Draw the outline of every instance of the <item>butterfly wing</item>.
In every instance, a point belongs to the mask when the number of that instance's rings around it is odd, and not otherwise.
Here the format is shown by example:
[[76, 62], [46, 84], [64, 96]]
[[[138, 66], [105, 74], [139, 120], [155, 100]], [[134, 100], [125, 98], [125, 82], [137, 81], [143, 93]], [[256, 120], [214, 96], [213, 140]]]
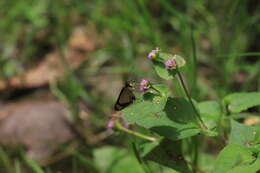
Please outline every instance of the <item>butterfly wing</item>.
[[135, 99], [135, 96], [132, 91], [132, 87], [128, 86], [124, 86], [126, 87], [123, 87], [120, 93], [116, 103], [114, 106], [114, 109], [117, 111], [121, 110], [131, 104], [132, 104]]

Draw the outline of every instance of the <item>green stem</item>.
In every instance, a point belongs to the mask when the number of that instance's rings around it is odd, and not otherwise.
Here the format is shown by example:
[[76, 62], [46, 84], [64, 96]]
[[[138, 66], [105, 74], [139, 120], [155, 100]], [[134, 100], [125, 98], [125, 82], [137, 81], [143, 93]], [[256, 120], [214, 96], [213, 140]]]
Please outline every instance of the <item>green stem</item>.
[[119, 121], [116, 121], [116, 123], [115, 127], [119, 130], [123, 131], [129, 134], [142, 138], [153, 142], [158, 141], [159, 141], [159, 139], [154, 137], [148, 136], [135, 131], [129, 129], [124, 127]]
[[185, 92], [186, 96], [187, 96], [190, 103], [195, 112], [196, 116], [200, 122], [202, 126], [202, 128], [207, 129], [208, 129], [207, 127], [201, 118], [194, 104], [193, 103], [191, 98], [186, 87], [183, 79], [181, 74], [178, 69], [177, 67], [177, 74], [180, 80], [182, 86]]
[[158, 92], [160, 96], [164, 96], [165, 95], [151, 85], [151, 89], [152, 89], [157, 92]]

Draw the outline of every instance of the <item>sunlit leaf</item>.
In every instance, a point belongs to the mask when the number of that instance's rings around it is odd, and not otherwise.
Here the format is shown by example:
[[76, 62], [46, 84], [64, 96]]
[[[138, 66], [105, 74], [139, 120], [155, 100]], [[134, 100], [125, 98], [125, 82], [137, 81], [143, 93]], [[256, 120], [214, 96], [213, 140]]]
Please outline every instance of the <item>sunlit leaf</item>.
[[237, 93], [231, 94], [225, 97], [223, 101], [224, 101], [224, 103], [227, 107], [229, 111], [234, 113], [238, 113], [242, 111], [247, 110], [247, 109], [255, 106], [259, 106], [260, 104], [260, 92], [250, 92], [246, 93]]
[[259, 141], [260, 143], [260, 126], [249, 126], [242, 124], [239, 123], [233, 120], [231, 122], [231, 131], [229, 139], [229, 143], [232, 144], [237, 144], [247, 146], [249, 147], [250, 146], [256, 145]]
[[199, 111], [201, 118], [202, 116], [203, 121], [210, 130], [205, 130], [203, 131], [205, 135], [210, 136], [217, 136], [217, 132], [211, 129], [215, 129], [217, 128], [217, 124], [220, 119], [222, 111], [221, 112], [221, 107], [219, 103], [215, 101], [205, 101], [197, 104], [197, 107]]
[[226, 146], [220, 153], [217, 159], [213, 173], [254, 173], [258, 170], [260, 169], [259, 158], [256, 159], [252, 154], [249, 149], [243, 146], [234, 144], [229, 144], [231, 145]]
[[209, 119], [219, 120], [220, 117], [222, 112], [221, 109], [221, 107], [219, 103], [215, 101], [206, 101], [198, 103], [198, 105], [197, 105], [199, 109], [200, 114], [204, 117], [211, 118]]
[[186, 99], [182, 98], [171, 98], [169, 97], [165, 106], [162, 110], [160, 104], [153, 103], [152, 101], [145, 101], [131, 105], [123, 110], [123, 119], [127, 122], [135, 123], [141, 126], [151, 130], [157, 133], [162, 136], [166, 137], [170, 139], [176, 140], [184, 138], [198, 134], [200, 130], [197, 125], [194, 111], [191, 105]]

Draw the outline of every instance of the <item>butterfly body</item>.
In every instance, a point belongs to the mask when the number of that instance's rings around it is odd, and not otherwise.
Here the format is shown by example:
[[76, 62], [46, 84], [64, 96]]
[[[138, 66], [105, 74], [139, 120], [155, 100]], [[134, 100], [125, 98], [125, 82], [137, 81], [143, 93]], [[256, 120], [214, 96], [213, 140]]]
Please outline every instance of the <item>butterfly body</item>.
[[133, 86], [130, 82], [126, 82], [125, 86], [121, 89], [119, 96], [115, 105], [114, 104], [114, 109], [117, 111], [119, 111], [123, 109], [129, 105], [132, 104], [135, 99], [135, 96], [133, 92]]

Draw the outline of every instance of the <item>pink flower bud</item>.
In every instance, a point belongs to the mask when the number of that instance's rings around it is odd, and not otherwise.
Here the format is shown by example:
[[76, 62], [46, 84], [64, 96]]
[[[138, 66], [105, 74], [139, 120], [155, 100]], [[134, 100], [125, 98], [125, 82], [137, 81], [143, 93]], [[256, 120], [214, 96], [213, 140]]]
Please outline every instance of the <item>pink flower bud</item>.
[[165, 67], [168, 69], [175, 69], [177, 66], [176, 59], [168, 59], [170, 60], [166, 60], [165, 63]]
[[160, 49], [157, 47], [157, 48], [149, 52], [148, 57], [147, 55], [148, 59], [150, 59], [151, 60], [156, 58], [157, 54], [158, 53]]
[[140, 83], [140, 91], [143, 92], [149, 89], [150, 87], [149, 81], [145, 79], [143, 79]]

